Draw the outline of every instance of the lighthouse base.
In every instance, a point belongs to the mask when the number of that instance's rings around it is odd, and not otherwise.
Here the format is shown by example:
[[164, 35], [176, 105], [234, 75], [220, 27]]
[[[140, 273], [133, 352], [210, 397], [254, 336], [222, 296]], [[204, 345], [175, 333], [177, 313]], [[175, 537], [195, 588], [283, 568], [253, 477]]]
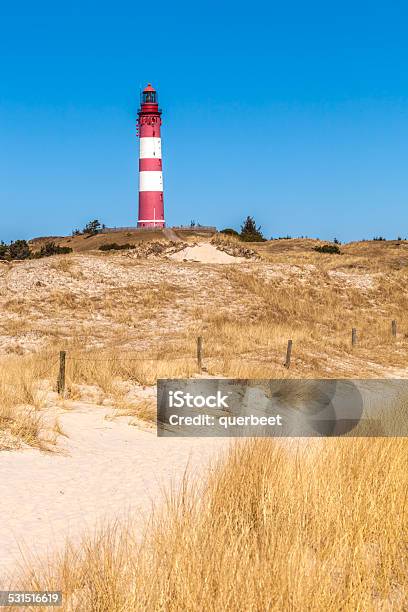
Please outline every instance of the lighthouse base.
[[153, 228], [155, 227], [160, 228], [164, 228], [165, 226], [165, 221], [161, 221], [157, 220], [156, 221], [152, 220], [139, 220], [137, 226], [139, 228]]
[[165, 225], [164, 215], [163, 194], [162, 192], [154, 191], [140, 191], [139, 197], [138, 227], [153, 227], [163, 228]]

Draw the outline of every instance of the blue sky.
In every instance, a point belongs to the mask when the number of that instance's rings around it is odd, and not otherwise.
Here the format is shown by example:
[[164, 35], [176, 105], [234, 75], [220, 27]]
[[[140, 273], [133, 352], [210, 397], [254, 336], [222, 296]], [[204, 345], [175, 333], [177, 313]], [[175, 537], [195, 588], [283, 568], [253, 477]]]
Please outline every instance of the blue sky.
[[159, 91], [164, 123], [162, 132], [166, 219], [169, 225], [188, 224], [192, 219], [203, 224], [238, 228], [246, 215], [252, 214], [268, 236], [305, 235], [345, 241], [362, 238], [408, 236], [408, 38], [406, 34], [408, 11], [403, 2], [363, 2], [179, 3], [73, 2], [67, 3], [29, 2], [0, 3], [0, 240], [67, 234], [96, 217], [109, 226], [132, 225], [137, 221], [138, 181], [138, 142], [135, 135], [135, 121], [140, 89], [150, 80]]

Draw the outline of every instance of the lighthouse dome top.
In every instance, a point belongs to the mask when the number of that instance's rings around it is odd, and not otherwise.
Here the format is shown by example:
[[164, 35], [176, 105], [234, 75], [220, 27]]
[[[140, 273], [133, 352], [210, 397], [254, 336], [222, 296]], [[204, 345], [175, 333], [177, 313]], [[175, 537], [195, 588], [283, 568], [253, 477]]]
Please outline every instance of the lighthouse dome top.
[[157, 93], [150, 83], [144, 88], [144, 89], [142, 93], [141, 100], [142, 104], [157, 104], [158, 100], [157, 99]]

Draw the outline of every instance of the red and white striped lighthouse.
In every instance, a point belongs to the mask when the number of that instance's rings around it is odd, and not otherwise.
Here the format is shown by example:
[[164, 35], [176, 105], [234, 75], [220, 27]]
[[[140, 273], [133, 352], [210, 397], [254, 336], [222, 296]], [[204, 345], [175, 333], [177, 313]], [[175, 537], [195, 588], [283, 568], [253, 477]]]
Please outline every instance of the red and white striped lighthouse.
[[139, 204], [138, 227], [165, 227], [164, 213], [163, 192], [162, 161], [160, 128], [161, 124], [161, 111], [158, 106], [157, 92], [149, 83], [142, 93], [141, 104], [138, 114], [137, 126], [140, 139], [139, 172]]

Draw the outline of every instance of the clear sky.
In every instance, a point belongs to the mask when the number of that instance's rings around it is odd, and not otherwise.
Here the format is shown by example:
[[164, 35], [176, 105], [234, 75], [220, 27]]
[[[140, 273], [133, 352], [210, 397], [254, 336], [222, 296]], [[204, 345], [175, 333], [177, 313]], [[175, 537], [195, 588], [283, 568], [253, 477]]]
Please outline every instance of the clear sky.
[[362, 238], [408, 236], [408, 7], [404, 1], [336, 2], [159, 2], [27, 2], [17, 1], [0, 4], [0, 240], [67, 234], [96, 217], [109, 226], [135, 225], [137, 218], [138, 184], [138, 144], [134, 128], [140, 89], [150, 80], [158, 90], [163, 116], [162, 130], [166, 220], [169, 226], [191, 222], [238, 228], [246, 215], [252, 214], [268, 236], [305, 235], [345, 241]]

